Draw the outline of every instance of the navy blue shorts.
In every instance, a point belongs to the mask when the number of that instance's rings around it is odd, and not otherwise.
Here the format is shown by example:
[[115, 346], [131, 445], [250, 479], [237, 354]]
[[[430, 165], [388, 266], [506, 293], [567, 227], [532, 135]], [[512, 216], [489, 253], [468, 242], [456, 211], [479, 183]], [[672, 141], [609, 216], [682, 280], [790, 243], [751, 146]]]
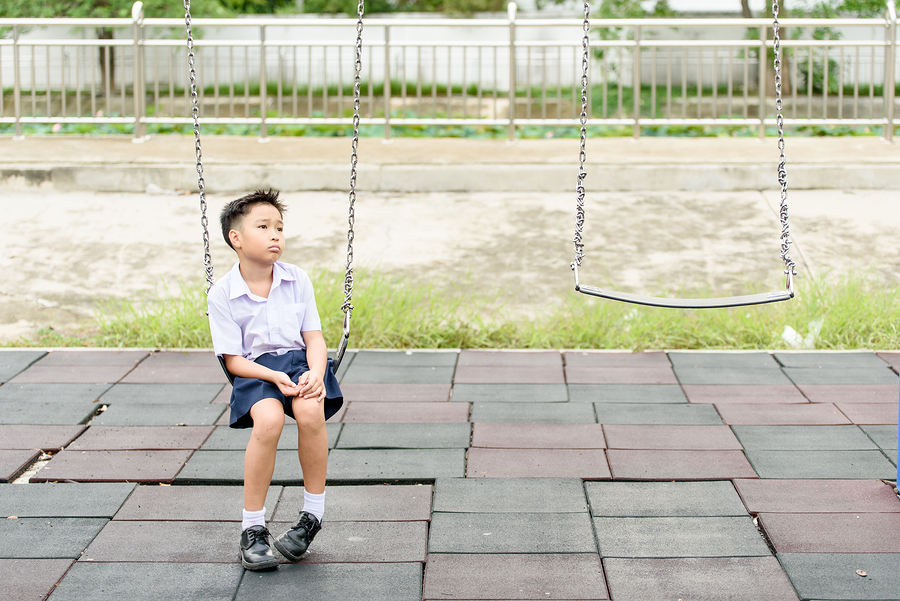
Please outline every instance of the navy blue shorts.
[[[230, 403], [231, 410], [230, 419], [230, 427], [240, 429], [254, 426], [249, 410], [255, 403], [266, 398], [274, 398], [282, 402], [285, 414], [293, 418], [292, 397], [286, 397], [275, 384], [261, 379], [245, 378], [235, 376]], [[257, 358], [255, 362], [268, 368], [288, 374], [293, 382], [297, 382], [300, 375], [310, 370], [307, 362], [305, 350], [294, 350], [281, 355], [277, 355], [266, 353]], [[333, 372], [333, 360], [329, 358], [324, 380], [326, 396], [323, 402], [325, 419], [332, 417], [343, 405], [343, 397], [337, 379]]]

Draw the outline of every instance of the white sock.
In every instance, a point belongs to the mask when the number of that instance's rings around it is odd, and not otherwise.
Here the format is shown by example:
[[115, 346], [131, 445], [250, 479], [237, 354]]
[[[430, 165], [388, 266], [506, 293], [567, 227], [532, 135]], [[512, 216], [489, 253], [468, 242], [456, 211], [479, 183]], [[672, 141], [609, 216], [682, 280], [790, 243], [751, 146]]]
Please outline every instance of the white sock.
[[325, 492], [318, 494], [312, 494], [304, 489], [304, 505], [302, 511], [307, 512], [315, 516], [320, 523], [324, 514], [324, 508]]
[[242, 531], [254, 526], [260, 525], [265, 527], [265, 519], [266, 509], [264, 506], [261, 510], [255, 511], [248, 511], [245, 509], [242, 510]]

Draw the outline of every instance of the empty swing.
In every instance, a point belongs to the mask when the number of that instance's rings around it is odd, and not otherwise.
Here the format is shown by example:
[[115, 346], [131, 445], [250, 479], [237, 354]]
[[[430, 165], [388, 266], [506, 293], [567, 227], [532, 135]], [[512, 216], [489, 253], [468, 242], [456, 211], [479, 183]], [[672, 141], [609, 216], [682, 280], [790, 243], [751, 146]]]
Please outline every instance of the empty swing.
[[[341, 363], [348, 345], [350, 330], [350, 320], [353, 307], [351, 303], [354, 282], [352, 269], [354, 233], [357, 168], [358, 157], [357, 152], [359, 140], [361, 76], [362, 64], [362, 43], [364, 0], [358, 0], [354, 90], [353, 114], [352, 121], [351, 164], [348, 217], [348, 241], [344, 283], [344, 301], [340, 309], [344, 312], [342, 336], [333, 358], [329, 358], [329, 367], [336, 373]], [[194, 46], [190, 8], [191, 0], [183, 0], [187, 35], [188, 62], [193, 123], [201, 214], [201, 224], [203, 229], [204, 259], [208, 294], [214, 283], [213, 268], [210, 251], [210, 243], [203, 171], [199, 119], [199, 102], [196, 76]], [[234, 377], [227, 369], [222, 357], [217, 358], [230, 383], [234, 383]]]
[[[589, 0], [585, 0], [584, 5], [581, 113], [580, 165], [578, 173], [576, 193], [576, 223], [574, 239], [575, 260], [571, 264], [575, 279], [575, 290], [581, 293], [611, 300], [658, 307], [689, 309], [735, 307], [786, 301], [794, 297], [795, 263], [788, 254], [791, 244], [789, 232], [789, 218], [787, 200], [787, 182], [785, 166], [781, 68], [781, 51], [778, 16], [779, 8], [778, 0], [773, 2], [775, 70], [776, 118], [780, 156], [777, 172], [781, 190], [780, 218], [781, 226], [781, 249], [780, 256], [784, 263], [786, 280], [785, 289], [774, 292], [737, 296], [701, 299], [685, 298], [666, 298], [614, 291], [580, 284], [578, 270], [584, 258], [582, 235], [585, 218], [584, 204], [585, 192], [584, 183], [586, 154], [585, 150], [588, 101], [590, 54], [589, 50], [590, 8]], [[760, 50], [761, 61], [767, 46], [763, 40]]]

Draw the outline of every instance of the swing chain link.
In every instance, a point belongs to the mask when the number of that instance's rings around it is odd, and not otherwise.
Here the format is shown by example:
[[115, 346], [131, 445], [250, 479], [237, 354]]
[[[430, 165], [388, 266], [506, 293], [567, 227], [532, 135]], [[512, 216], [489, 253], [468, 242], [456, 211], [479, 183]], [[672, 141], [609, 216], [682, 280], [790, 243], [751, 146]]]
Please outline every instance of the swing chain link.
[[780, 155], [777, 173], [781, 188], [780, 195], [781, 249], [780, 256], [784, 263], [789, 288], [792, 288], [792, 278], [796, 273], [795, 268], [796, 264], [788, 254], [792, 243], [789, 230], [789, 214], [787, 202], [787, 183], [784, 131], [783, 105], [782, 94], [782, 67], [779, 13], [779, 0], [773, 0], [773, 36], [774, 56], [776, 121], [778, 137], [778, 147]]
[[[353, 254], [356, 191], [357, 173], [360, 113], [361, 81], [362, 59], [362, 44], [364, 0], [359, 0], [357, 8], [358, 21], [356, 27], [357, 32], [355, 65], [353, 114], [352, 124], [353, 128], [352, 143], [348, 223], [348, 240], [344, 290], [345, 298], [341, 308], [347, 319], [352, 312], [353, 272], [352, 266]], [[344, 323], [349, 325], [346, 318]]]
[[588, 116], [588, 95], [590, 56], [589, 45], [590, 15], [590, 5], [589, 0], [585, 0], [584, 4], [583, 37], [582, 41], [583, 51], [582, 63], [581, 90], [580, 137], [579, 169], [577, 177], [576, 194], [576, 217], [575, 234], [573, 239], [576, 258], [571, 265], [573, 270], [580, 266], [584, 258], [582, 237], [585, 218], [584, 202], [585, 198], [584, 180], [586, 176], [585, 162], [586, 158], [586, 143], [587, 133], [586, 128]]

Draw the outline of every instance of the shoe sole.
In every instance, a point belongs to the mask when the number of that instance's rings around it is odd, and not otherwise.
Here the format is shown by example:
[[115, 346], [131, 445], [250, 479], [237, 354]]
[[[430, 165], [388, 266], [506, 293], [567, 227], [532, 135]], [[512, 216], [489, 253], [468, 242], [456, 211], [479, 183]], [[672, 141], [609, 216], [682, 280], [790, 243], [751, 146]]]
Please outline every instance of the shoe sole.
[[273, 539], [273, 545], [283, 556], [291, 561], [295, 562], [300, 560], [303, 554], [299, 555], [295, 555], [291, 553], [285, 548], [282, 545], [280, 539]]
[[242, 566], [247, 570], [256, 571], [261, 571], [274, 569], [279, 566], [279, 562], [275, 559], [263, 562], [255, 563], [247, 562], [244, 558], [242, 554], [239, 554]]

